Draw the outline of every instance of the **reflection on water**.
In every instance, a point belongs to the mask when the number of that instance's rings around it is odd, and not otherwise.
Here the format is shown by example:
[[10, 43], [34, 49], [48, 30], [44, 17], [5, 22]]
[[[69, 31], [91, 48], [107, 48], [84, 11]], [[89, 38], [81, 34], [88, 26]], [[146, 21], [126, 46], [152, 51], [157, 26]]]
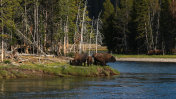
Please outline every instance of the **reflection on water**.
[[71, 99], [91, 99], [89, 98], [96, 99], [110, 99], [114, 98], [133, 99], [139, 98], [139, 99], [143, 98], [148, 99], [174, 99], [176, 96], [176, 64], [170, 63], [153, 63], [131, 62], [117, 62], [115, 63], [110, 63], [111, 67], [118, 69], [121, 73], [121, 75], [112, 77], [98, 78], [90, 78], [82, 77], [67, 78], [37, 79], [24, 79], [4, 80], [0, 81], [0, 98], [4, 99], [5, 98], [13, 99], [13, 98], [17, 99], [21, 98], [22, 99], [29, 99], [33, 98], [38, 99], [66, 99], [64, 98]]

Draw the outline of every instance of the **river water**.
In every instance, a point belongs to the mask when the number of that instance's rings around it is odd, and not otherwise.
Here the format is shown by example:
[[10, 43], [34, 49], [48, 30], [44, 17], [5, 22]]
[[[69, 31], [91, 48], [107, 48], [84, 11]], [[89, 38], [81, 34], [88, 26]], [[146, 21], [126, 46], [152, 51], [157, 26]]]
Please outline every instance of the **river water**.
[[176, 99], [176, 64], [172, 63], [156, 63], [134, 62], [117, 62], [115, 63], [109, 63], [109, 65], [115, 69], [117, 69], [122, 73], [118, 76], [99, 78], [88, 78], [84, 77], [64, 78], [58, 78], [46, 79], [48, 78], [42, 79], [43, 78], [37, 79], [20, 79], [0, 80], [0, 99], [32, 99], [30, 98], [37, 99]]

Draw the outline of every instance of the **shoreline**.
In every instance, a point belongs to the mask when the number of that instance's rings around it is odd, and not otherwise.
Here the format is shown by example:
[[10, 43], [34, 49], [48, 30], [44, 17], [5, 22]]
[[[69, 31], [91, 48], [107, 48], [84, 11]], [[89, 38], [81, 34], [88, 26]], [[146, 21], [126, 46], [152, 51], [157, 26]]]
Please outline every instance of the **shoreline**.
[[136, 62], [155, 62], [168, 63], [176, 63], [176, 58], [117, 58], [116, 56], [116, 61], [123, 61]]
[[32, 78], [36, 77], [37, 78], [42, 77], [46, 78], [44, 77], [101, 77], [117, 75], [121, 74], [116, 70], [108, 66], [97, 66], [93, 65], [89, 66], [72, 66], [66, 63], [52, 63], [48, 64], [23, 64], [15, 66], [16, 65], [8, 64], [0, 64], [0, 79], [20, 78]]

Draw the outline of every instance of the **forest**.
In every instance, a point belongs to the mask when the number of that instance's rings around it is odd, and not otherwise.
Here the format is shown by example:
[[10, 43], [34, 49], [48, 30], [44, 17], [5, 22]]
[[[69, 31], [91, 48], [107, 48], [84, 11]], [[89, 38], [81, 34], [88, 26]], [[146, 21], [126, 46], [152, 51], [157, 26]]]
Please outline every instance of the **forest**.
[[93, 47], [97, 50], [97, 45], [106, 46], [109, 52], [121, 54], [145, 54], [151, 50], [162, 50], [164, 54], [171, 54], [175, 51], [176, 47], [176, 0], [0, 0], [1, 7], [0, 18], [0, 25], [1, 52], [2, 57], [5, 57], [4, 54], [7, 51], [21, 50], [22, 53], [31, 54], [54, 54], [59, 56], [64, 55], [71, 52], [84, 52], [93, 48]]
[[108, 46], [108, 49], [110, 52], [122, 54], [146, 54], [153, 51], [157, 54], [174, 54], [176, 50], [175, 51], [176, 45], [176, 1], [174, 0], [118, 0], [114, 3], [113, 3], [109, 0], [105, 0], [104, 4], [103, 2], [103, 7], [104, 11], [102, 17], [103, 24], [103, 28], [102, 32], [105, 38], [104, 39], [104, 44]]
[[92, 46], [90, 44], [99, 45], [102, 41], [102, 36], [97, 28], [101, 22], [100, 23], [100, 19], [93, 19], [89, 18], [87, 6], [88, 2], [89, 1], [79, 0], [33, 0], [1, 0], [1, 16], [0, 20], [1, 42], [1, 48], [2, 58], [4, 55], [5, 51], [11, 51], [18, 50], [18, 52], [29, 54], [54, 54], [59, 56], [64, 55], [71, 52], [81, 52], [85, 51], [88, 46]]

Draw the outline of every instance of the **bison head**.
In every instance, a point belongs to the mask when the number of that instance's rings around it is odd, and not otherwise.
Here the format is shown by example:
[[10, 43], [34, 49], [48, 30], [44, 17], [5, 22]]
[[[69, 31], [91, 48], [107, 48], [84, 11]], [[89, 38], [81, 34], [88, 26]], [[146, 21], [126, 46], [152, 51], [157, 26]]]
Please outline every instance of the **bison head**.
[[110, 62], [116, 62], [116, 60], [114, 56], [113, 55], [110, 59]]

